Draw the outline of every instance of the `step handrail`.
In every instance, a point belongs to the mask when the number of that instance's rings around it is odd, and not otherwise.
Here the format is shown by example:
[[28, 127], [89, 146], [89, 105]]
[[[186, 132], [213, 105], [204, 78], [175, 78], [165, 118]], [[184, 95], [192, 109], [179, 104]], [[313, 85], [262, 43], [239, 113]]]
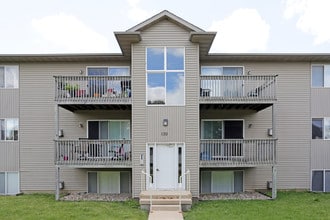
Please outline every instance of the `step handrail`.
[[[179, 179], [179, 190], [180, 188], [179, 195], [179, 212], [183, 211], [182, 210], [182, 191], [184, 190], [181, 190], [186, 188], [187, 191], [190, 191], [190, 171], [188, 168], [187, 171], [180, 176]], [[184, 186], [182, 189], [183, 176], [186, 176], [185, 183], [186, 186], [187, 184], [187, 188]]]
[[[147, 190], [147, 186], [146, 179], [144, 178], [148, 178], [149, 182], [149, 188], [152, 187], [152, 176], [144, 171], [143, 169], [141, 172], [141, 193], [143, 190]], [[149, 212], [152, 212], [152, 190], [148, 191], [150, 192], [149, 197], [150, 203]], [[145, 189], [143, 189], [143, 179], [145, 179]]]

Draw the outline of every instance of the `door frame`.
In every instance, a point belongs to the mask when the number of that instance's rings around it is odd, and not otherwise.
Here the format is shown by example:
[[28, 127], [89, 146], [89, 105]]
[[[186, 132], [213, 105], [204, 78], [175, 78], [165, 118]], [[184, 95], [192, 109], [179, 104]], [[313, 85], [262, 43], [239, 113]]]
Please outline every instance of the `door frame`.
[[[179, 181], [179, 170], [180, 172], [180, 177], [181, 175], [182, 177], [182, 185], [184, 188], [185, 184], [185, 174], [184, 176], [185, 170], [185, 143], [181, 142], [154, 142], [150, 143], [146, 143], [146, 172], [148, 176], [146, 176], [146, 183], [149, 183], [149, 176], [153, 177], [152, 178], [152, 185], [146, 184], [146, 188], [149, 189], [157, 189], [157, 183], [155, 178], [156, 168], [155, 164], [157, 163], [156, 159], [157, 149], [156, 151], [157, 146], [159, 146], [174, 145], [175, 151], [178, 154], [175, 156], [176, 164], [175, 171], [177, 174], [175, 177], [176, 185], [174, 189], [176, 189], [180, 188]], [[151, 159], [150, 149], [153, 148], [152, 153], [152, 166], [151, 168], [151, 163], [150, 159]], [[179, 168], [179, 164], [181, 158], [181, 172]], [[181, 146], [181, 157], [179, 155], [179, 149]]]

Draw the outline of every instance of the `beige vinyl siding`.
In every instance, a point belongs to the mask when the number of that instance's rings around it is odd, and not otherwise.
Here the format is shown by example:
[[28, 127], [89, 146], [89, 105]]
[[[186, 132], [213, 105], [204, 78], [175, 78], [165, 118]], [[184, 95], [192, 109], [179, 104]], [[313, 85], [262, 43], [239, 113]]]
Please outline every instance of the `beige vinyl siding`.
[[266, 189], [267, 187], [267, 181], [272, 181], [272, 168], [268, 166], [260, 166], [262, 167], [249, 168], [244, 170], [244, 182], [243, 180], [244, 186], [244, 190], [247, 191], [254, 191], [257, 189]]
[[330, 140], [315, 139], [311, 141], [311, 169], [330, 169], [330, 159], [329, 161], [330, 155]]
[[19, 171], [19, 142], [15, 141], [0, 141], [0, 172], [7, 171]]
[[[185, 107], [164, 107], [156, 106], [147, 108], [147, 116], [148, 114], [147, 121], [148, 121], [147, 126], [148, 129], [147, 134], [147, 142], [185, 142]], [[163, 125], [163, 119], [169, 119], [168, 126], [164, 127]]]
[[[25, 63], [20, 65], [20, 148], [21, 191], [45, 191], [54, 190], [55, 186], [54, 146], [55, 132], [55, 112], [54, 89], [54, 80], [53, 75], [79, 75], [81, 69], [86, 74], [86, 66], [93, 66], [122, 65], [125, 63], [31, 63]], [[83, 119], [87, 118], [75, 113], [60, 109], [60, 124], [64, 131], [65, 138], [71, 138], [86, 137], [86, 125], [83, 129], [78, 126], [81, 120], [86, 123]], [[64, 171], [62, 175], [66, 175]]]
[[[330, 140], [315, 139], [311, 141], [311, 169], [330, 169]], [[329, 100], [330, 94], [330, 88], [311, 88], [311, 110], [312, 114], [311, 118], [317, 118], [321, 118], [330, 117], [330, 104]]]
[[[0, 141], [0, 171], [19, 171], [19, 141]], [[0, 119], [19, 118], [19, 89], [0, 89]], [[19, 131], [19, 140], [20, 138], [20, 129]], [[20, 120], [19, 123], [20, 125]]]
[[0, 118], [18, 118], [19, 116], [19, 89], [0, 89]]
[[[209, 65], [228, 66], [244, 66], [245, 74], [256, 75], [273, 75], [278, 74], [277, 81], [277, 101], [275, 104], [276, 126], [276, 132], [278, 140], [277, 145], [277, 180], [279, 189], [309, 189], [311, 151], [310, 147], [311, 131], [310, 119], [311, 113], [311, 99], [310, 63], [306, 62], [215, 62], [203, 62], [203, 66]], [[264, 179], [269, 178], [266, 176], [262, 176], [257, 179]], [[272, 120], [266, 116], [265, 120]], [[270, 108], [265, 111], [272, 111]], [[264, 133], [263, 128], [260, 132]], [[256, 178], [253, 175], [251, 179]]]
[[[133, 196], [138, 197], [140, 190], [140, 184], [141, 170], [145, 168], [145, 163], [141, 167], [139, 160], [142, 153], [145, 157], [146, 147], [146, 143], [150, 141], [155, 142], [169, 141], [167, 142], [185, 141], [186, 157], [186, 168], [191, 169], [192, 191], [195, 197], [198, 195], [198, 168], [195, 163], [198, 159], [198, 119], [199, 115], [198, 108], [198, 98], [197, 89], [199, 84], [198, 77], [198, 47], [189, 41], [189, 32], [172, 23], [167, 20], [164, 20], [141, 32], [142, 41], [132, 46], [132, 66], [133, 76], [132, 80], [133, 98], [132, 116], [133, 120], [133, 164]], [[185, 47], [185, 84], [186, 106], [164, 106], [160, 107], [152, 106], [146, 106], [146, 71], [145, 73], [146, 56], [145, 51], [147, 46], [176, 46]], [[169, 126], [173, 125], [174, 130], [171, 130], [168, 137], [161, 136], [159, 132], [163, 130], [157, 123], [161, 125], [163, 117], [167, 116], [169, 121]], [[168, 131], [173, 127], [168, 127]], [[174, 128], [175, 124], [179, 127]]]
[[317, 118], [330, 117], [330, 104], [329, 100], [330, 96], [330, 88], [312, 88], [311, 91], [311, 108], [312, 106], [311, 112], [312, 118]]

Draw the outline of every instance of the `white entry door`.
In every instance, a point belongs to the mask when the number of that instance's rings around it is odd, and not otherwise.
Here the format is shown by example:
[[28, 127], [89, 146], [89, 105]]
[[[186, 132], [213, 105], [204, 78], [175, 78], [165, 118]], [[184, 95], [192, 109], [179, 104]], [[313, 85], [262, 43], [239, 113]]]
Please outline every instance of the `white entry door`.
[[177, 188], [178, 182], [178, 153], [177, 148], [173, 145], [157, 145], [156, 150], [156, 154], [154, 160], [155, 164], [154, 169], [155, 179], [155, 183], [156, 189], [162, 189], [164, 190], [169, 189], [173, 189]]

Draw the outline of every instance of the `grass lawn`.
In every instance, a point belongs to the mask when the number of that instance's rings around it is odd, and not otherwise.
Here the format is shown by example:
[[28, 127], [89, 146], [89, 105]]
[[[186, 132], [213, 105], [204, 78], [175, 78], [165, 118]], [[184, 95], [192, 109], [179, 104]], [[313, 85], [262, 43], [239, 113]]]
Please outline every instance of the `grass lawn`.
[[[330, 219], [330, 194], [302, 192], [279, 192], [277, 200], [257, 200], [249, 201], [239, 200], [205, 201], [194, 204], [191, 211], [184, 213], [185, 220], [234, 219], [325, 219]], [[76, 202], [60, 201], [58, 202], [54, 200], [54, 195], [50, 194], [31, 194], [33, 195], [10, 196], [0, 196], [0, 219], [7, 219], [5, 220], [17, 219], [22, 220], [29, 219], [33, 220], [38, 219], [59, 219], [63, 220], [70, 219], [128, 219], [147, 220], [148, 216], [147, 212], [139, 209], [139, 205], [137, 201], [119, 202], [98, 202], [86, 201]]]
[[269, 200], [263, 201], [259, 200], [247, 201], [239, 200], [241, 201], [228, 200], [224, 201], [206, 201], [200, 202], [194, 205], [191, 211], [184, 213], [185, 220], [214, 219], [264, 219], [277, 219], [281, 220], [286, 219], [330, 219], [330, 193], [326, 194], [305, 192], [279, 192], [277, 200]]
[[133, 200], [125, 202], [98, 202], [86, 201], [76, 202], [62, 201], [56, 202], [53, 194], [30, 194], [32, 195], [10, 196], [0, 196], [0, 219], [7, 220], [21, 220], [58, 219], [62, 220], [73, 219], [89, 219], [87, 220], [94, 219], [100, 220], [105, 219], [127, 219], [146, 220], [148, 216], [147, 211], [140, 210], [138, 202]]

